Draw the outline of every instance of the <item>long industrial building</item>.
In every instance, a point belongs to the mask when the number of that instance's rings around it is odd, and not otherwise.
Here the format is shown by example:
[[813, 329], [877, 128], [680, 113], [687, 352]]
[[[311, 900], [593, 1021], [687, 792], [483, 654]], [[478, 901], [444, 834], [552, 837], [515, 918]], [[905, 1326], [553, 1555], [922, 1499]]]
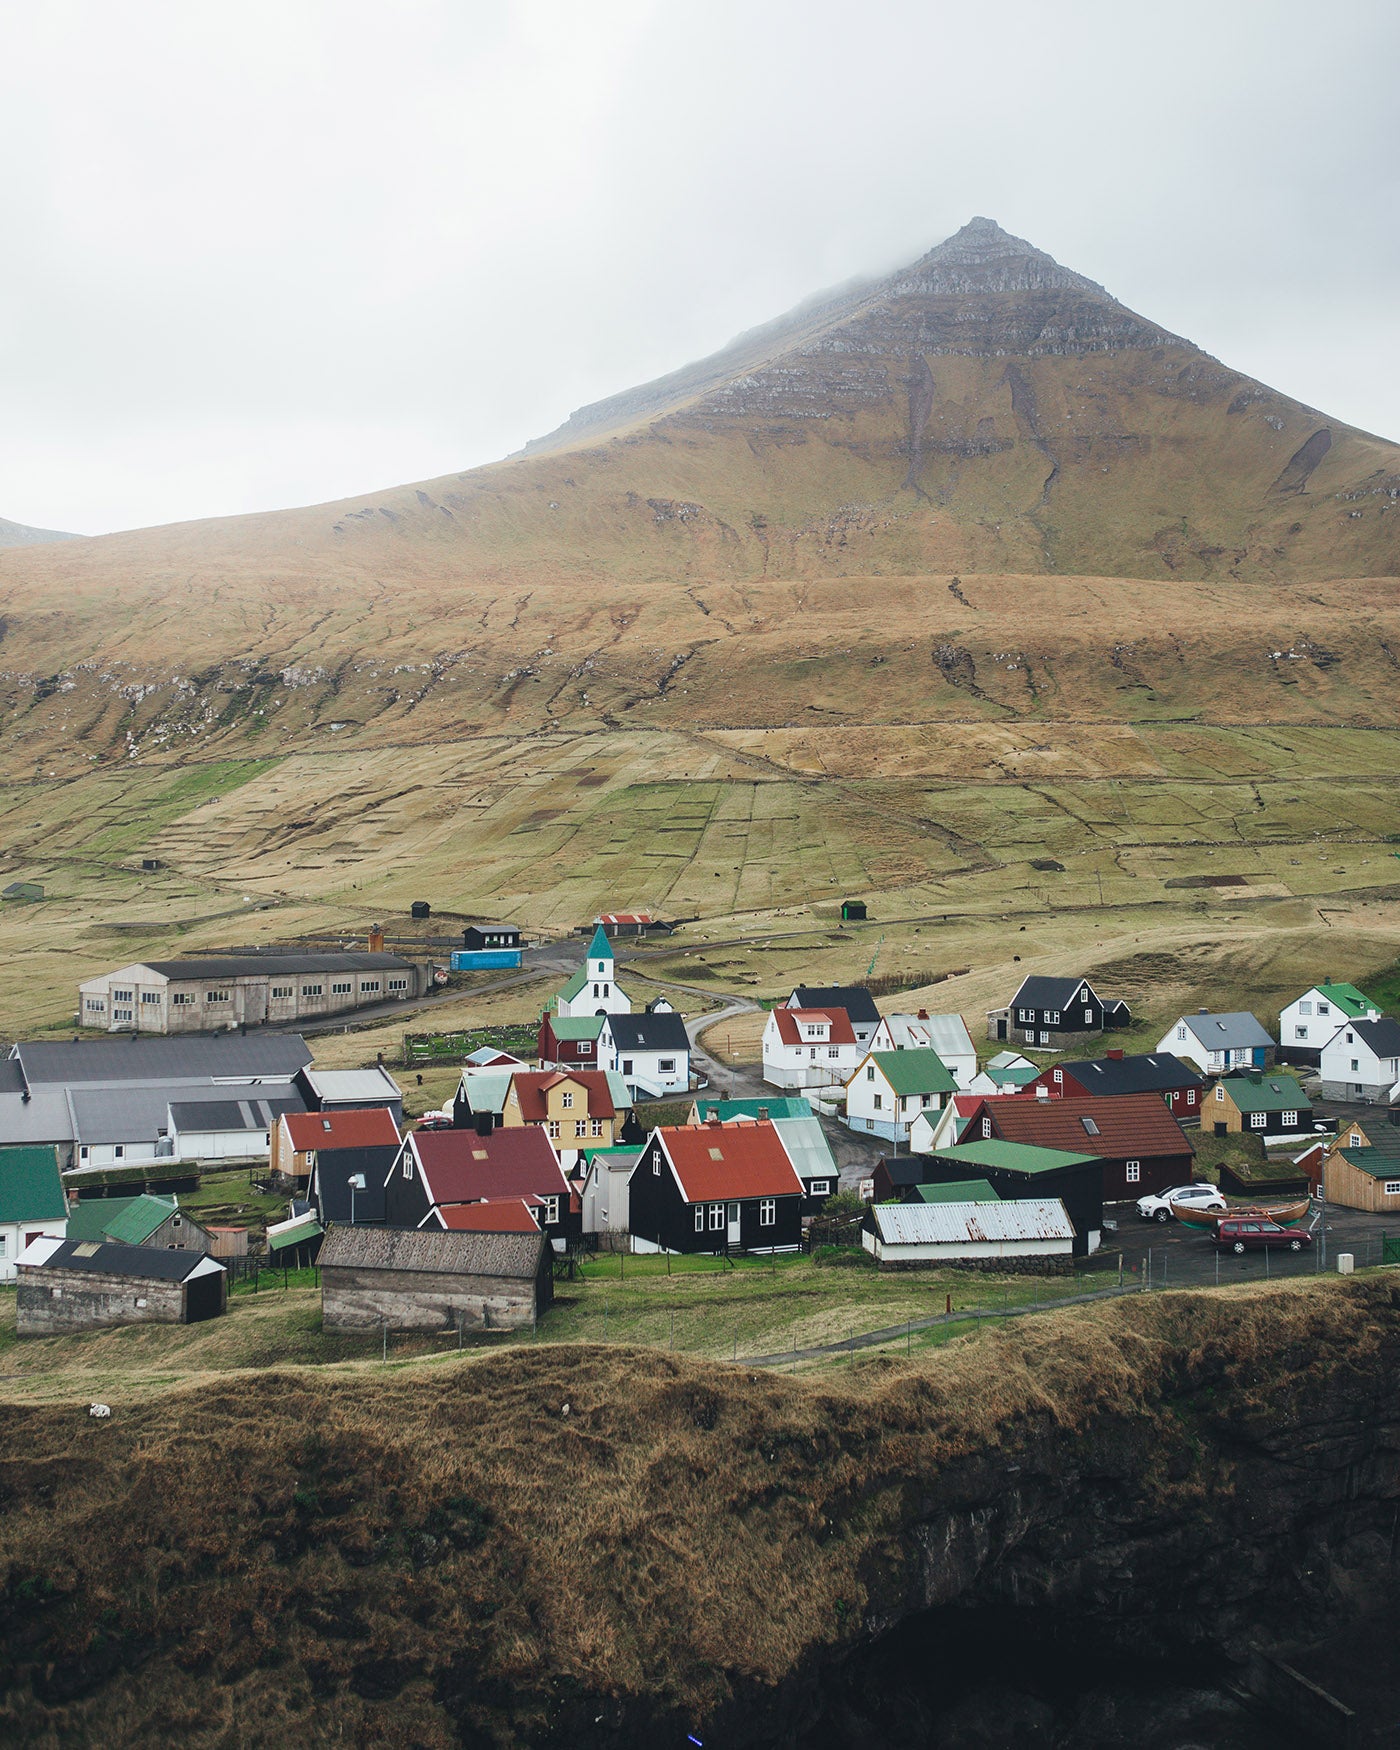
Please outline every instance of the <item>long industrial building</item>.
[[187, 1034], [266, 1025], [289, 1026], [392, 1000], [419, 997], [430, 987], [431, 969], [386, 952], [345, 952], [341, 953], [269, 954], [168, 960], [132, 964], [79, 984], [79, 1024], [112, 1032]]

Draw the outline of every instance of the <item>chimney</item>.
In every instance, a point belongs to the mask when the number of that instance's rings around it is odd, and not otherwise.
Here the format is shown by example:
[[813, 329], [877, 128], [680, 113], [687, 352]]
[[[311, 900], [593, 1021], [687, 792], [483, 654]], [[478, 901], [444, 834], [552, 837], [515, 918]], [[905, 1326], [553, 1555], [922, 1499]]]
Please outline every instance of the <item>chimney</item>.
[[1123, 1048], [1110, 1048], [1107, 1053], [1108, 1060], [1117, 1062], [1121, 1062], [1124, 1058], [1125, 1054]]
[[921, 1006], [917, 1012], [917, 1018], [921, 1020], [926, 1020], [929, 1018], [927, 1010]]
[[1035, 1088], [1035, 1094], [1037, 1099], [1042, 1100], [1048, 1100], [1050, 1097], [1050, 1090], [1048, 1086], [1038, 1083]]
[[368, 953], [384, 953], [384, 933], [382, 925], [375, 924], [370, 926], [368, 934]]
[[1261, 1085], [1262, 1081], [1262, 1072], [1257, 1070], [1251, 1070], [1248, 1072], [1249, 1080], [1255, 1085]]

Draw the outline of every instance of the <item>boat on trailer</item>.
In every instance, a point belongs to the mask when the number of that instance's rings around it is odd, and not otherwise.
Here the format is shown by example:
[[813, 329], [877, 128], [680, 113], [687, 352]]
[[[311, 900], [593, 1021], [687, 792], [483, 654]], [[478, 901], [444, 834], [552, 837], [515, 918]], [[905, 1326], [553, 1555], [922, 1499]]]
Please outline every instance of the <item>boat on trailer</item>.
[[1185, 1226], [1204, 1232], [1213, 1233], [1221, 1219], [1267, 1219], [1282, 1227], [1295, 1226], [1308, 1219], [1312, 1209], [1312, 1199], [1308, 1197], [1289, 1203], [1268, 1207], [1261, 1205], [1237, 1205], [1224, 1209], [1206, 1209], [1174, 1201], [1170, 1206], [1172, 1215]]

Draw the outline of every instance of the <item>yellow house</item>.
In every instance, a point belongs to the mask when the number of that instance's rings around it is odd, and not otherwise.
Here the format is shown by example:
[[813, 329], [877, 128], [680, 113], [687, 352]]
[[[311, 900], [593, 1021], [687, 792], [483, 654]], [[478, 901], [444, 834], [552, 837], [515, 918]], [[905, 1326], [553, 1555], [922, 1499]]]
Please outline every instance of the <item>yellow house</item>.
[[1379, 1213], [1400, 1214], [1400, 1130], [1386, 1121], [1369, 1118], [1345, 1122], [1323, 1161], [1322, 1180], [1326, 1201], [1343, 1207]]

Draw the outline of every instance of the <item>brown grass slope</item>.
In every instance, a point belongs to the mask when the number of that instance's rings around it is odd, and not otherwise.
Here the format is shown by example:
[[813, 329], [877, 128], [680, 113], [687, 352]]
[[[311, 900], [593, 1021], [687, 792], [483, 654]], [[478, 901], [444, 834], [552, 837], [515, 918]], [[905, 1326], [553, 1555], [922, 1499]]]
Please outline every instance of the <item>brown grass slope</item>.
[[945, 1350], [924, 1367], [873, 1363], [840, 1384], [783, 1380], [646, 1351], [562, 1348], [347, 1377], [284, 1368], [118, 1405], [110, 1423], [90, 1422], [84, 1405], [0, 1410], [0, 1732], [10, 1744], [331, 1743], [632, 1745], [709, 1727], [732, 1747], [794, 1743], [834, 1661], [914, 1610], [948, 1602], [1046, 1603], [1155, 1645], [1211, 1641], [1238, 1652], [1247, 1633], [1305, 1636], [1340, 1605], [1363, 1605], [1383, 1582], [1397, 1492], [1395, 1391], [1400, 1355], [1400, 1295], [1375, 1278], [1216, 1295], [1165, 1295], [1043, 1317]]

